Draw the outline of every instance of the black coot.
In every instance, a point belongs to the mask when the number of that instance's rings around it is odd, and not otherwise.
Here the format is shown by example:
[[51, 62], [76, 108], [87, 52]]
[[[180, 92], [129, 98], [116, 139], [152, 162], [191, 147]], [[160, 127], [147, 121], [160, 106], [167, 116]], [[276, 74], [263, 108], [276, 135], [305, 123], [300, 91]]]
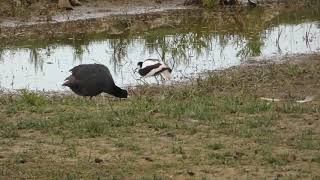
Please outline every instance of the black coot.
[[73, 74], [64, 80], [67, 81], [62, 85], [69, 87], [72, 91], [78, 95], [83, 96], [88, 96], [91, 98], [94, 96], [98, 95], [103, 92], [110, 94], [116, 97], [123, 98], [127, 98], [128, 94], [127, 91], [122, 89], [115, 85], [115, 84], [108, 68], [101, 64], [84, 64], [73, 67], [70, 71]]

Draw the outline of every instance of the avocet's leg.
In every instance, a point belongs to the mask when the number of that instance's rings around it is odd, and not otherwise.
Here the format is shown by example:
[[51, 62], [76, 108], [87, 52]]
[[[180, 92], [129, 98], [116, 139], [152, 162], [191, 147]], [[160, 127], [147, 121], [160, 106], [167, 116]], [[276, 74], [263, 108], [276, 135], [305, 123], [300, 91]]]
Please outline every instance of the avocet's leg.
[[146, 78], [142, 77], [136, 80], [138, 80], [139, 81], [143, 83], [145, 84], [143, 85], [148, 85], [148, 82], [144, 79]]
[[159, 79], [158, 81], [157, 76], [154, 76], [154, 78], [155, 78], [158, 85], [159, 85]]
[[163, 84], [165, 84], [165, 79], [161, 73], [160, 75], [162, 85]]

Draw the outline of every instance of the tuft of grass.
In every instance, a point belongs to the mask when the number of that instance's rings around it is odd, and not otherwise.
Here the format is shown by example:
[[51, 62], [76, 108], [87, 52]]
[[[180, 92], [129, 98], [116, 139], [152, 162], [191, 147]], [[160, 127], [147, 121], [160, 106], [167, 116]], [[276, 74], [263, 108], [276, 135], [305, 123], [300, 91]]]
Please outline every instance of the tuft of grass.
[[11, 123], [4, 123], [6, 124], [2, 124], [0, 127], [0, 137], [5, 138], [16, 138], [20, 136], [19, 133], [19, 132], [18, 128]]
[[46, 101], [44, 97], [35, 92], [32, 92], [25, 89], [24, 89], [20, 91], [21, 97], [21, 103], [24, 103], [31, 106], [41, 106], [45, 105]]
[[216, 6], [218, 2], [218, 0], [200, 0], [202, 1], [202, 5], [209, 8], [212, 8]]
[[68, 180], [74, 180], [78, 179], [78, 177], [76, 173], [66, 173], [65, 179]]
[[219, 99], [220, 102], [216, 105], [220, 106], [218, 105], [223, 106], [219, 109], [232, 113], [247, 113], [251, 114], [268, 111], [272, 108], [272, 104], [268, 103], [269, 102], [262, 101], [255, 99], [248, 98], [244, 97], [245, 98], [234, 97], [230, 96], [232, 97], [227, 97]]
[[252, 117], [246, 120], [246, 124], [247, 123], [249, 128], [257, 128], [270, 127], [274, 125], [274, 121], [280, 118], [279, 114], [271, 113], [270, 114], [260, 115]]
[[169, 115], [170, 117], [175, 118], [179, 118], [179, 119], [188, 117], [189, 118], [203, 120], [212, 121], [216, 119], [220, 118], [219, 113], [215, 111], [213, 106], [214, 104], [214, 97], [208, 96], [207, 97], [201, 96], [190, 95], [186, 100], [185, 98], [183, 94], [182, 97], [185, 100], [179, 101], [173, 101], [172, 103], [168, 104], [167, 102], [163, 101], [159, 104], [159, 108], [160, 112], [163, 112]]
[[307, 130], [303, 130], [296, 135], [291, 142], [291, 144], [295, 146], [297, 149], [301, 149], [316, 150], [320, 149], [320, 142], [318, 138], [317, 139], [317, 134], [315, 134], [312, 130], [308, 129]]
[[275, 120], [279, 118], [280, 117], [276, 114], [272, 113], [268, 113], [266, 114], [253, 116], [248, 118], [240, 119], [239, 118], [227, 120], [228, 121], [230, 121], [222, 126], [220, 124], [218, 131], [223, 133], [227, 135], [233, 135], [242, 138], [251, 138], [258, 142], [275, 142], [274, 138], [276, 138], [278, 134], [273, 127]]
[[291, 113], [301, 113], [299, 114], [306, 113], [316, 113], [320, 112], [320, 106], [318, 105], [306, 105], [293, 102], [289, 102], [282, 104], [282, 106], [278, 107], [277, 111], [290, 114]]
[[299, 65], [288, 65], [287, 71], [286, 71], [288, 75], [288, 76], [293, 77], [300, 75], [303, 73], [307, 72], [306, 71], [298, 66]]
[[269, 148], [267, 148], [263, 150], [263, 160], [269, 164], [277, 166], [284, 166], [291, 162], [295, 161], [295, 156], [287, 152], [278, 153], [278, 154], [271, 152], [273, 151]]
[[316, 157], [312, 158], [312, 162], [316, 162], [316, 163], [320, 164], [320, 154], [317, 154]]
[[67, 150], [66, 157], [70, 158], [74, 158], [78, 155], [77, 151], [76, 146], [75, 144], [68, 144], [67, 148], [66, 152]]
[[33, 161], [32, 157], [30, 153], [31, 152], [25, 151], [21, 151], [23, 152], [13, 153], [12, 156], [13, 163], [18, 164], [22, 164], [27, 163], [31, 161]]
[[115, 142], [114, 144], [116, 147], [124, 149], [133, 151], [137, 151], [137, 152], [141, 150], [141, 149], [138, 144], [134, 143], [134, 141], [132, 141], [129, 139], [123, 139], [125, 138], [121, 139]]
[[223, 149], [224, 147], [224, 145], [220, 143], [212, 143], [214, 144], [209, 144], [207, 147], [208, 149], [215, 150]]
[[158, 120], [150, 120], [152, 121], [148, 121], [150, 122], [150, 126], [148, 127], [154, 128], [156, 130], [164, 129], [168, 129], [172, 127], [171, 126], [169, 123], [165, 122], [164, 123], [161, 119], [160, 121]]
[[174, 143], [172, 146], [172, 153], [175, 154], [185, 154], [185, 150], [184, 152], [182, 145], [179, 143]]
[[279, 157], [272, 154], [269, 154], [265, 156], [264, 159], [264, 160], [270, 164], [275, 165], [285, 165], [287, 164], [286, 161], [285, 161]]
[[230, 165], [234, 165], [237, 161], [241, 160], [241, 159], [243, 155], [242, 153], [236, 153], [228, 151], [224, 151], [226, 152], [210, 152], [208, 155], [208, 157], [212, 164], [219, 164]]

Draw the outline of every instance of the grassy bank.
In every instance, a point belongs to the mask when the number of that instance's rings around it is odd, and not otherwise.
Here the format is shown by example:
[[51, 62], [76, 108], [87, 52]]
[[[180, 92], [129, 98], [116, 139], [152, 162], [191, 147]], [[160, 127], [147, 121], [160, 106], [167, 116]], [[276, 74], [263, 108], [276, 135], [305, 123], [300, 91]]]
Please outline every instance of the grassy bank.
[[[113, 113], [108, 103], [107, 97], [97, 97], [94, 101], [74, 96], [53, 96], [49, 97], [24, 91], [18, 96], [3, 95], [0, 99], [0, 178], [70, 179], [103, 179], [107, 177], [117, 179], [129, 178], [138, 179], [196, 178], [210, 178], [214, 177], [225, 178], [274, 178], [278, 177], [295, 178], [320, 178], [320, 133], [319, 129], [320, 121], [319, 80], [320, 56], [314, 56], [302, 57], [304, 61], [298, 63], [272, 64], [261, 66], [257, 65], [236, 68], [210, 75], [206, 80], [195, 80], [191, 84], [172, 87], [140, 87], [126, 100], [111, 99], [114, 111]], [[295, 100], [302, 99], [306, 96], [317, 96], [312, 102], [295, 104]], [[259, 97], [280, 98], [280, 102], [263, 101]]]

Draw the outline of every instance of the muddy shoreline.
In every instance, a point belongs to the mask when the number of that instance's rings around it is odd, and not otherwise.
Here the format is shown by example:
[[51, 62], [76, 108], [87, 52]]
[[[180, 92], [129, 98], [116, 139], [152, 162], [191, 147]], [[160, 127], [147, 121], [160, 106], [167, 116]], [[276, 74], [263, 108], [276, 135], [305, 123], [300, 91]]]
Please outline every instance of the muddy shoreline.
[[[165, 12], [159, 12], [144, 14], [122, 15], [113, 15], [108, 17], [100, 18], [95, 18], [83, 20], [79, 20], [63, 22], [47, 23], [41, 23], [34, 25], [24, 25], [16, 27], [1, 27], [1, 35], [0, 39], [10, 41], [19, 41], [22, 39], [33, 39], [31, 38], [43, 39], [53, 37], [59, 37], [84, 33], [101, 33], [105, 32], [106, 34], [113, 35], [121, 34], [129, 30], [139, 32], [152, 29], [161, 27], [167, 25], [160, 22], [158, 24], [154, 24], [157, 18], [161, 18], [165, 13], [172, 13], [172, 11]], [[171, 24], [172, 27], [175, 23]], [[142, 25], [136, 28], [140, 24]], [[133, 23], [137, 25], [131, 24]], [[10, 38], [14, 37], [14, 39]]]
[[[26, 40], [34, 38], [39, 39], [46, 39], [51, 37], [72, 36], [81, 33], [96, 33], [105, 32], [108, 34], [120, 34], [128, 30], [128, 28], [132, 26], [133, 21], [143, 21], [144, 24], [149, 25], [149, 19], [155, 20], [161, 16], [165, 16], [167, 11], [191, 8], [195, 8], [190, 6], [183, 6], [184, 0], [164, 1], [160, 4], [150, 1], [139, 0], [129, 1], [122, 0], [118, 2], [108, 1], [96, 1], [86, 2], [81, 6], [76, 8], [72, 11], [66, 11], [60, 10], [55, 7], [39, 8], [42, 9], [46, 9], [47, 11], [39, 14], [26, 12], [25, 13], [29, 15], [13, 17], [0, 17], [0, 40], [8, 42]], [[38, 6], [43, 5], [43, 2], [39, 4]]]
[[[138, 8], [134, 8], [135, 3], [128, 5], [116, 5], [114, 12], [104, 11], [95, 7], [95, 13], [102, 11], [102, 14], [96, 14], [91, 16], [81, 15], [81, 12], [91, 15], [90, 11], [84, 12], [85, 7], [81, 7], [82, 10], [71, 12], [59, 12], [55, 19], [50, 18], [45, 20], [31, 18], [27, 21], [17, 20], [11, 20], [7, 18], [0, 18], [0, 38], [2, 46], [6, 46], [6, 44], [14, 44], [19, 41], [34, 39], [45, 40], [52, 38], [64, 37], [71, 37], [80, 34], [85, 34], [105, 33], [111, 35], [115, 35], [122, 34], [126, 32], [135, 33], [139, 33], [155, 29], [166, 27], [176, 28], [181, 22], [180, 18], [175, 17], [179, 17], [181, 12], [183, 12], [184, 16], [188, 16], [188, 10], [191, 17], [196, 11], [204, 11], [205, 15], [217, 16], [217, 20], [223, 16], [233, 16], [236, 12], [247, 11], [247, 7], [244, 6], [238, 7], [238, 10], [230, 10], [230, 7], [226, 7], [222, 8], [218, 7], [214, 9], [207, 10], [196, 6], [184, 6], [181, 0], [171, 1], [164, 1], [161, 5], [155, 6], [152, 4], [147, 6], [143, 5], [138, 6]], [[284, 4], [276, 4], [271, 3], [263, 5], [263, 6], [268, 8], [264, 21], [269, 21], [280, 11], [289, 11], [292, 9], [298, 9], [299, 5], [289, 7]]]

